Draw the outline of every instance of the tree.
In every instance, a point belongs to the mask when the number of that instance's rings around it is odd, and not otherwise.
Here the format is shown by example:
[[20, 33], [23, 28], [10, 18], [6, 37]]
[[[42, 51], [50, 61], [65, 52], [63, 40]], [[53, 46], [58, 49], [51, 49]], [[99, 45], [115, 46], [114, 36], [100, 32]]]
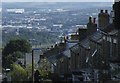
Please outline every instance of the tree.
[[[32, 75], [32, 64], [28, 64], [25, 69], [27, 71], [28, 77], [29, 79]], [[34, 64], [34, 72], [37, 68], [35, 62]]]
[[[28, 64], [25, 69], [27, 71], [28, 79], [31, 77], [32, 77], [32, 64]], [[32, 80], [32, 79], [31, 78], [31, 80]]]
[[51, 73], [50, 65], [49, 61], [45, 58], [43, 59], [41, 59], [39, 68], [40, 76], [44, 78], [48, 78], [50, 71]]
[[10, 68], [12, 64], [16, 61], [17, 61], [16, 57], [13, 57], [10, 53], [8, 56], [4, 57], [3, 56], [2, 63], [2, 67], [5, 68]]
[[31, 51], [31, 47], [30, 43], [26, 40], [22, 39], [13, 39], [15, 40], [10, 40], [8, 44], [4, 47], [3, 51], [3, 55], [7, 55], [12, 54], [17, 51], [19, 51], [23, 53], [26, 53]]
[[[27, 53], [31, 51], [31, 47], [30, 43], [26, 40], [22, 39], [13, 39], [15, 40], [10, 40], [9, 43], [7, 43], [2, 52], [2, 56], [3, 54], [2, 59], [2, 63], [3, 67], [10, 67], [10, 64], [11, 64], [17, 60], [17, 57], [18, 59], [21, 55], [21, 52], [24, 56], [26, 52]], [[11, 60], [16, 59], [13, 61]], [[14, 59], [9, 59], [12, 58]], [[10, 61], [11, 63], [9, 63]]]
[[23, 58], [23, 56], [22, 52], [18, 51], [14, 52], [13, 55], [12, 53], [13, 57], [19, 58]]
[[12, 67], [13, 68], [11, 72], [11, 75], [12, 83], [17, 83], [15, 82], [20, 83], [22, 82], [20, 81], [27, 81], [27, 74], [26, 70], [19, 65], [17, 64], [13, 64]]
[[[7, 67], [10, 68], [10, 67], [13, 63], [17, 61], [18, 58], [22, 58], [23, 56], [24, 55], [20, 52], [18, 51], [16, 52], [12, 53], [14, 54], [9, 54], [9, 55], [3, 58], [4, 65], [3, 66], [3, 67]], [[5, 62], [4, 63], [4, 61], [5, 61]]]

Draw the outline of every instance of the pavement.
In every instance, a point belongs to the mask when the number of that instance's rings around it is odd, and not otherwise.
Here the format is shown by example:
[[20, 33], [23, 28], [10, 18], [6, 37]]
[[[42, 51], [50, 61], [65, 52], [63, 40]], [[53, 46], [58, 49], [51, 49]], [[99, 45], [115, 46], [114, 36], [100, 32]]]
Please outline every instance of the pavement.
[[0, 83], [2, 80], [2, 73], [0, 73]]
[[101, 83], [120, 83], [120, 79], [119, 81], [107, 80], [108, 81], [100, 82]]

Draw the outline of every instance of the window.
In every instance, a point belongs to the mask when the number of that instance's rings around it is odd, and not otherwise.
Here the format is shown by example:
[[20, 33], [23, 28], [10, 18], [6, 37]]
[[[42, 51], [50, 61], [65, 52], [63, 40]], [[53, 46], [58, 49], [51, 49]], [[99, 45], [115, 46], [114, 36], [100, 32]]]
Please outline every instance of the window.
[[117, 43], [117, 39], [113, 39], [113, 43]]
[[105, 40], [105, 36], [103, 36], [103, 40]]
[[107, 41], [111, 42], [112, 41], [111, 37], [107, 37]]

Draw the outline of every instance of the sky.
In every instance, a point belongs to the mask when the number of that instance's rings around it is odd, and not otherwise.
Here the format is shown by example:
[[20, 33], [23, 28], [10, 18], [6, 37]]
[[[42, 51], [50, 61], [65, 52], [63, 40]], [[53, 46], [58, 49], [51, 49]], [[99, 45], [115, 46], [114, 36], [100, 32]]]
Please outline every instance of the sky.
[[113, 2], [115, 0], [2, 0], [2, 2]]

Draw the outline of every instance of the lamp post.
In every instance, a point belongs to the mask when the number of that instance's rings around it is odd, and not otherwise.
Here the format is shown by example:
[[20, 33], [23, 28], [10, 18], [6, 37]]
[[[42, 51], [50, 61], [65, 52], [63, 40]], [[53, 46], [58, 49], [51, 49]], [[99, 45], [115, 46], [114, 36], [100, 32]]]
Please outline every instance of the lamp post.
[[33, 48], [32, 51], [32, 82], [34, 83], [34, 50], [42, 50], [39, 48]]

